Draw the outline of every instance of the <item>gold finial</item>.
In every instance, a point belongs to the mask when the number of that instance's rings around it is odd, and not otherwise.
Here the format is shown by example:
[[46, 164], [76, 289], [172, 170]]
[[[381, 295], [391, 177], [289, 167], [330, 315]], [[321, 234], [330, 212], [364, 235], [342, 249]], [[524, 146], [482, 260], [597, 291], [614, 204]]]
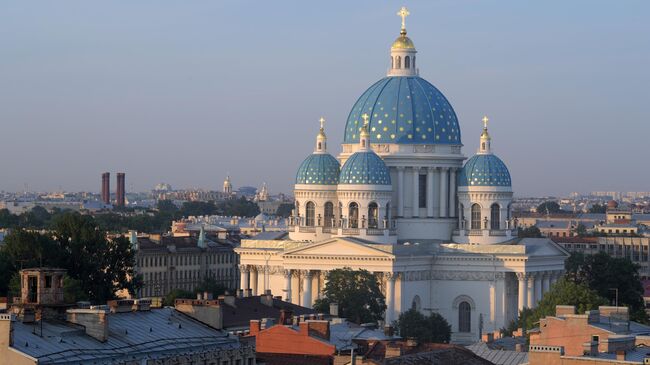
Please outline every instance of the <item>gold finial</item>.
[[487, 127], [489, 119], [487, 116], [484, 116], [482, 119], [482, 120], [484, 124], [484, 129], [487, 130]]
[[410, 14], [407, 8], [406, 7], [402, 7], [397, 13], [397, 15], [401, 17], [402, 21], [402, 25], [401, 26], [402, 30], [404, 30], [406, 29], [405, 25], [405, 21], [406, 17], [410, 15]]
[[320, 128], [322, 132], [324, 129], [325, 118], [323, 117], [322, 116], [319, 120], [320, 124]]

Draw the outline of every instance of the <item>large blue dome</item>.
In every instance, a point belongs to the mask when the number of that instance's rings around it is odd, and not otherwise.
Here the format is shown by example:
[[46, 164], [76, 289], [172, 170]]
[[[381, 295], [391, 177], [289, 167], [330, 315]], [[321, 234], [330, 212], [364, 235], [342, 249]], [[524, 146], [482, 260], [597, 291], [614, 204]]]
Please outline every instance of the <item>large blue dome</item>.
[[391, 182], [389, 170], [382, 159], [378, 155], [371, 151], [359, 151], [350, 156], [341, 169], [339, 180], [339, 184], [355, 184], [378, 185], [391, 185]]
[[511, 177], [507, 167], [503, 161], [498, 157], [492, 154], [477, 154], [468, 160], [460, 172], [458, 183], [459, 186], [486, 186], [511, 187]]
[[308, 156], [302, 163], [297, 171], [295, 183], [300, 184], [336, 185], [337, 185], [340, 171], [340, 165], [337, 159], [331, 155], [326, 153], [315, 153]]
[[461, 134], [456, 114], [445, 96], [434, 86], [422, 78], [415, 76], [392, 76], [381, 79], [365, 91], [357, 101], [350, 112], [346, 125], [344, 137], [344, 143], [357, 143], [359, 139], [359, 132], [363, 124], [362, 116], [365, 112], [370, 116], [369, 129], [372, 143], [425, 144], [461, 144]]

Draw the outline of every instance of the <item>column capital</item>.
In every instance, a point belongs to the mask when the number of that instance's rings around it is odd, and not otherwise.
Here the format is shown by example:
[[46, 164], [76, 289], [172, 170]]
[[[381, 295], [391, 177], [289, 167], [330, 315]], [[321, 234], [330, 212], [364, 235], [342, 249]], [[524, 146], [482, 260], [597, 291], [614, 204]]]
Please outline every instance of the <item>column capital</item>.
[[290, 277], [292, 274], [292, 270], [290, 269], [284, 269], [283, 272], [284, 275], [288, 277]]
[[251, 270], [251, 265], [243, 264], [239, 264], [238, 267], [240, 272], [245, 273], [249, 273]]
[[398, 166], [395, 168], [399, 171], [404, 171], [405, 169], [405, 167], [403, 166]]
[[438, 167], [438, 168], [441, 172], [445, 172], [449, 170], [449, 167]]
[[300, 270], [300, 274], [305, 277], [310, 278], [312, 275], [312, 271], [310, 270]]
[[528, 277], [527, 273], [522, 272], [518, 272], [517, 274], [516, 272], [517, 279], [520, 281], [525, 281], [529, 278]]
[[401, 277], [401, 273], [399, 272], [385, 272], [384, 275], [386, 278], [386, 279], [390, 281], [394, 281], [400, 278]]
[[414, 166], [412, 167], [413, 171], [418, 171], [422, 168], [419, 166]]
[[427, 172], [431, 173], [435, 172], [437, 168], [435, 167], [427, 167], [426, 170], [427, 168]]

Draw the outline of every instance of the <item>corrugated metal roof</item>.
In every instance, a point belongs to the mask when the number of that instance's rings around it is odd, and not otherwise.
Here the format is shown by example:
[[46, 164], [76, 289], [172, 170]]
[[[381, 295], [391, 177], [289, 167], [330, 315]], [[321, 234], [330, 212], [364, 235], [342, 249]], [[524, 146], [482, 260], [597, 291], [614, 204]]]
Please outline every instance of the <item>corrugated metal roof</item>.
[[39, 364], [54, 364], [73, 363], [82, 364], [111, 362], [117, 360], [142, 358], [146, 356], [153, 358], [163, 354], [199, 351], [217, 348], [229, 349], [241, 346], [238, 339], [227, 336], [225, 332], [216, 330], [175, 311], [172, 307], [148, 311], [112, 314], [108, 314], [109, 338], [103, 343], [85, 334], [83, 327], [66, 323], [44, 322], [42, 328], [42, 335], [40, 325], [14, 322], [14, 349], [38, 359]]
[[479, 342], [466, 347], [478, 356], [495, 364], [496, 365], [516, 365], [528, 363], [528, 352], [520, 352], [508, 350], [502, 350], [490, 349], [484, 342]]

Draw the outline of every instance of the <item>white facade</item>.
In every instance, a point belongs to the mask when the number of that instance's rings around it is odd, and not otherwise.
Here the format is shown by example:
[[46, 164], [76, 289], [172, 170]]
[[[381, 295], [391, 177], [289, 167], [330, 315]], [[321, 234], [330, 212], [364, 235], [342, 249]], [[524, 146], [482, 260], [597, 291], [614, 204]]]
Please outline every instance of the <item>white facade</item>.
[[[387, 306], [384, 323], [389, 324], [403, 311], [414, 308], [424, 313], [439, 312], [452, 324], [452, 340], [461, 343], [477, 341], [480, 333], [496, 331], [506, 326], [523, 307], [534, 307], [562, 272], [567, 252], [548, 239], [518, 239], [510, 211], [513, 194], [507, 169], [501, 160], [492, 155], [486, 117], [477, 154], [464, 166], [461, 139], [433, 131], [418, 119], [423, 112], [413, 112], [413, 120], [403, 120], [403, 125], [422, 134], [403, 132], [400, 139], [396, 137], [404, 128], [386, 113], [383, 121], [381, 112], [363, 109], [363, 125], [357, 129], [355, 120], [349, 119], [346, 128], [353, 138], [346, 137], [337, 162], [328, 154], [322, 119], [314, 153], [300, 166], [295, 187], [296, 210], [289, 220], [289, 238], [277, 240], [244, 240], [236, 251], [240, 256], [240, 288], [259, 294], [268, 289], [296, 304], [310, 307], [323, 291], [328, 271], [340, 268], [364, 269], [374, 273], [381, 282]], [[413, 43], [407, 36], [403, 18], [409, 13], [402, 8], [402, 31], [391, 48], [391, 65], [385, 85], [397, 80], [407, 83], [418, 77]], [[366, 174], [355, 183], [343, 179], [351, 170]], [[429, 113], [439, 113], [433, 103], [438, 96], [428, 96]], [[332, 182], [340, 165], [340, 180]], [[461, 134], [447, 121], [452, 133]], [[440, 136], [448, 138], [445, 142], [436, 143]], [[413, 143], [415, 137], [427, 142]], [[360, 164], [362, 152], [366, 165]], [[375, 106], [383, 110], [380, 100]]]

